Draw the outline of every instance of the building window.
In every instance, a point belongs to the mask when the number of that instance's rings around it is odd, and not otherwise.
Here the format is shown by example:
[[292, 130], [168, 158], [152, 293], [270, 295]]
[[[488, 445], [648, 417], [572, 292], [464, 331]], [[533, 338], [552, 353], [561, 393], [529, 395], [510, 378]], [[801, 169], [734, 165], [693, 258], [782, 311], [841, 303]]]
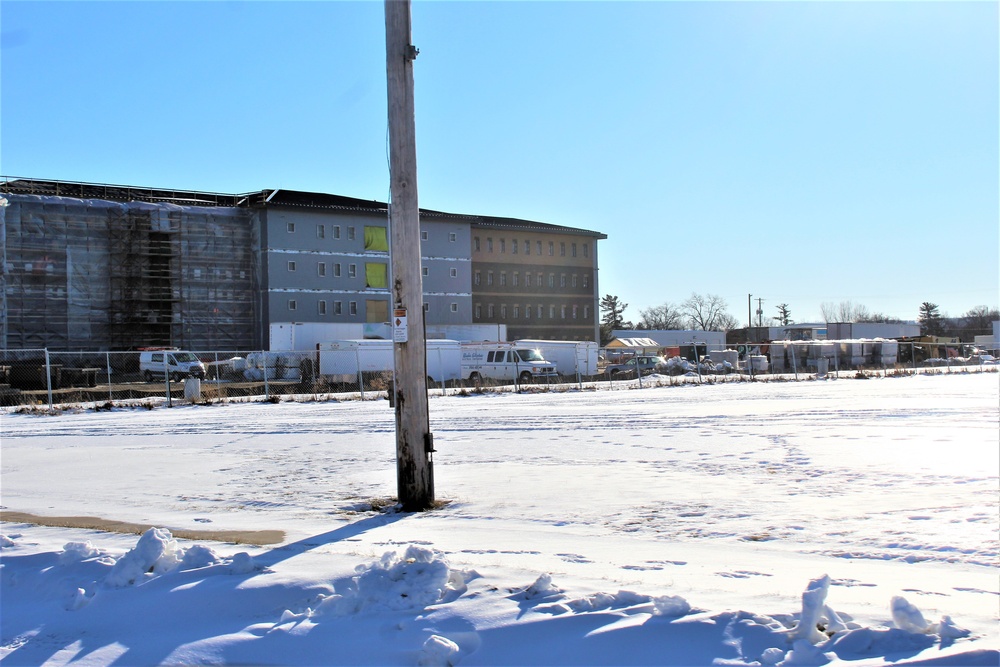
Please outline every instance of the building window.
[[294, 233], [295, 231], [295, 223], [293, 222], [287, 222], [286, 225], [286, 229], [288, 233]]
[[566, 286], [566, 274], [562, 273], [561, 275], [560, 273], [560, 288], [565, 288]]
[[503, 254], [506, 252], [506, 239], [500, 239], [500, 253]]
[[494, 318], [494, 304], [488, 304], [487, 311], [487, 317], [490, 319]]
[[349, 304], [349, 315], [357, 315], [357, 302], [355, 301], [350, 301]]
[[562, 319], [566, 319], [566, 307], [567, 306], [563, 305], [560, 308], [560, 318]]
[[575, 258], [576, 256], [577, 258], [577, 245], [576, 243], [572, 243], [571, 248], [571, 256]]
[[543, 287], [544, 282], [543, 281], [543, 273], [539, 272], [537, 275], [537, 281], [536, 283], [537, 287]]
[[341, 277], [341, 264], [339, 263], [334, 263], [333, 268], [334, 277], [338, 277], [337, 278]]
[[507, 306], [506, 304], [502, 304], [500, 308], [500, 315], [501, 319], [507, 319]]
[[342, 302], [340, 301], [335, 301], [333, 304], [333, 309], [334, 315], [341, 315], [342, 313]]
[[321, 224], [317, 224], [317, 238], [322, 239], [326, 238], [325, 237], [325, 233], [326, 229], [325, 225]]
[[449, 232], [449, 242], [456, 242], [457, 240], [457, 233], [453, 232]]
[[318, 303], [318, 314], [324, 317], [327, 313], [327, 302], [324, 300], [320, 300]]
[[319, 277], [324, 277], [327, 275], [326, 268], [326, 262], [321, 262], [317, 264], [317, 269]]
[[550, 304], [549, 309], [549, 319], [554, 319], [555, 317], [555, 306]]
[[566, 257], [566, 243], [561, 241], [560, 246], [560, 256]]
[[589, 320], [590, 315], [589, 314], [589, 306], [585, 304], [583, 312], [583, 319], [585, 320]]
[[387, 228], [379, 226], [366, 226], [364, 228], [364, 249], [370, 251], [379, 251], [388, 252]]
[[530, 255], [531, 244], [530, 241], [526, 240], [525, 242], [524, 240], [524, 254], [526, 255]]
[[493, 240], [491, 237], [487, 237], [487, 252], [492, 253], [493, 251]]
[[481, 285], [481, 271], [477, 270], [474, 273], [474, 284], [477, 286]]
[[488, 271], [487, 274], [487, 284], [488, 286], [492, 286], [494, 282], [494, 275], [493, 271]]
[[537, 319], [542, 319], [543, 315], [543, 306], [541, 305], [537, 305]]
[[548, 287], [550, 288], [554, 288], [555, 286], [555, 276], [554, 272], [549, 274], [548, 283]]
[[582, 245], [583, 257], [588, 259], [589, 255], [589, 244], [585, 243]]
[[293, 311], [297, 309], [297, 303], [295, 299], [289, 299], [288, 302], [288, 310]]
[[536, 254], [540, 256], [542, 255], [542, 241], [538, 240], [540, 241], [536, 241]]
[[574, 320], [578, 318], [578, 307], [579, 306], [575, 305], [572, 308], [572, 319], [575, 319]]
[[575, 288], [578, 286], [578, 275], [573, 273], [572, 278], [572, 287]]
[[341, 228], [339, 225], [335, 225], [332, 229], [333, 233], [333, 238], [336, 239], [340, 239], [341, 235]]
[[550, 241], [549, 243], [548, 241], [548, 255], [550, 256], [554, 256], [554, 242]]
[[428, 232], [426, 231], [421, 231], [421, 240], [428, 240]]
[[588, 274], [584, 274], [582, 278], [582, 287], [584, 288], [588, 288], [589, 278]]
[[518, 305], [514, 305], [513, 308], [513, 318], [517, 320], [520, 316], [520, 308]]
[[429, 269], [425, 266], [426, 267], [422, 267], [422, 275], [424, 276], [428, 276]]
[[519, 285], [519, 273], [517, 272], [513, 272], [512, 275], [512, 286], [514, 287], [518, 287]]
[[473, 244], [474, 250], [475, 252], [479, 252], [481, 248], [480, 247], [480, 239], [477, 235], [473, 240]]
[[531, 287], [531, 273], [526, 271], [524, 279], [525, 286], [526, 288]]
[[428, 302], [424, 302], [423, 305], [423, 311], [426, 312], [424, 313], [429, 312], [429, 304]]
[[517, 254], [518, 252], [518, 243], [516, 239], [512, 239], [511, 246], [512, 254]]
[[296, 271], [296, 262], [291, 260], [287, 262], [287, 271], [292, 272]]
[[530, 305], [526, 305], [525, 308], [525, 319], [531, 319], [531, 316], [532, 308]]
[[365, 269], [366, 287], [373, 288], [388, 288], [388, 265], [384, 263], [365, 263]]
[[353, 226], [349, 226], [347, 230], [347, 236], [348, 240], [355, 240], [356, 236], [356, 228]]
[[357, 274], [357, 269], [356, 264], [349, 264], [348, 271], [348, 277], [351, 278], [355, 278]]
[[474, 309], [474, 316], [477, 320], [482, 318], [482, 311], [481, 304], [476, 303]]
[[451, 268], [450, 271], [450, 277], [455, 278], [457, 278], [457, 268]]
[[458, 304], [456, 303], [451, 303], [450, 306], [451, 312], [456, 313], [458, 312]]
[[506, 286], [507, 282], [507, 275], [505, 271], [504, 272], [500, 272], [500, 286]]

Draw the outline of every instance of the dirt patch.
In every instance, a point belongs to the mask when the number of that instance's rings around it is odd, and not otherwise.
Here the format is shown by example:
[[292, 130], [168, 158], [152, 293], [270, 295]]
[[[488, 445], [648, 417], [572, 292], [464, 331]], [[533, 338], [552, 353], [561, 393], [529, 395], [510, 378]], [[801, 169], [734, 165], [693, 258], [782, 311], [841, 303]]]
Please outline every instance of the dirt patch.
[[[64, 517], [42, 516], [10, 511], [0, 511], [0, 522], [25, 523], [46, 526], [96, 530], [110, 532], [141, 535], [151, 527], [164, 527], [131, 523], [92, 517]], [[260, 546], [281, 543], [285, 538], [285, 531], [275, 530], [246, 531], [200, 530], [175, 529], [167, 527], [173, 536], [180, 539], [209, 541]]]

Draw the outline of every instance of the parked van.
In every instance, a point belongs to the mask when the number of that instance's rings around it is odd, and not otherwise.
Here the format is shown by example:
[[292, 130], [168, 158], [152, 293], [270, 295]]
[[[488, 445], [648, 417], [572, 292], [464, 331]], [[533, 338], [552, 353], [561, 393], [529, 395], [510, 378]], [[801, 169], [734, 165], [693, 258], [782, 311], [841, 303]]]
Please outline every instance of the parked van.
[[558, 377], [555, 366], [544, 359], [537, 349], [509, 342], [471, 342], [461, 344], [461, 362], [462, 378], [473, 383], [478, 383], [485, 379], [500, 381], [515, 381], [524, 384], [541, 379], [554, 379]]
[[175, 348], [164, 348], [166, 349], [146, 350], [140, 351], [140, 371], [145, 381], [150, 382], [156, 379], [162, 379], [165, 373], [169, 374], [171, 380], [178, 381], [185, 377], [190, 376], [204, 379], [206, 371], [204, 364], [191, 352], [182, 351]]
[[[351, 383], [362, 381], [366, 375], [392, 374], [394, 367], [394, 343], [390, 340], [361, 339], [336, 341], [318, 344], [319, 374], [322, 379], [328, 382]], [[427, 379], [432, 385], [459, 379], [460, 371], [460, 347], [458, 341], [441, 339], [430, 339], [425, 342]]]

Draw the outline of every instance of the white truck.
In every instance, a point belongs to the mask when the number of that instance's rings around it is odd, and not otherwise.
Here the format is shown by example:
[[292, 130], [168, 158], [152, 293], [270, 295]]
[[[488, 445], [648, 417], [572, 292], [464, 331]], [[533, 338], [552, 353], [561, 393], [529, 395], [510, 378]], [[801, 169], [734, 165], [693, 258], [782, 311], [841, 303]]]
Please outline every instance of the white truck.
[[574, 376], [579, 375], [585, 377], [599, 375], [598, 362], [598, 344], [593, 341], [563, 341], [522, 339], [515, 341], [517, 345], [535, 349], [543, 356], [545, 360], [554, 364], [559, 375], [566, 376]]
[[174, 348], [140, 349], [139, 370], [146, 382], [150, 382], [156, 379], [163, 379], [166, 373], [175, 382], [189, 376], [204, 379], [206, 372], [205, 365], [192, 353]]
[[[394, 369], [394, 344], [391, 340], [364, 339], [335, 341], [317, 344], [319, 377], [328, 382], [349, 384], [361, 382], [366, 378], [381, 374], [391, 375]], [[428, 381], [434, 384], [461, 379], [460, 345], [458, 341], [442, 339], [426, 340], [426, 366]]]
[[535, 348], [517, 343], [497, 341], [499, 342], [462, 342], [461, 347], [461, 378], [477, 385], [486, 379], [502, 382], [507, 381], [525, 384], [541, 380], [556, 379], [558, 375], [555, 366], [547, 361]]

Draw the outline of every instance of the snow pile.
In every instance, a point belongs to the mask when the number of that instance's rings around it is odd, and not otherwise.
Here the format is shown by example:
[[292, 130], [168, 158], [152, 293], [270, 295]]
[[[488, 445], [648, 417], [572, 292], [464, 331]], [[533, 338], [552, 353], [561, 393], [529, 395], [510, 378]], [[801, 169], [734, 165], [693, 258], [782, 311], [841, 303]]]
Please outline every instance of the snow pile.
[[[181, 548], [166, 528], [151, 528], [142, 535], [134, 548], [118, 559], [104, 580], [105, 585], [116, 588], [132, 586], [176, 569], [187, 570], [199, 568], [220, 562], [219, 558], [210, 548], [197, 544], [187, 549]], [[88, 557], [92, 554], [79, 544], [69, 544], [64, 551], [73, 553], [78, 556]], [[250, 572], [253, 568], [240, 567], [241, 572]]]
[[378, 562], [357, 566], [355, 576], [337, 583], [335, 595], [320, 596], [321, 600], [316, 609], [307, 611], [305, 616], [319, 616], [325, 614], [343, 615], [371, 612], [420, 610], [436, 603], [457, 597], [466, 590], [466, 577], [471, 575], [450, 569], [445, 559], [431, 550], [410, 545], [402, 556], [395, 552], [386, 552]]

